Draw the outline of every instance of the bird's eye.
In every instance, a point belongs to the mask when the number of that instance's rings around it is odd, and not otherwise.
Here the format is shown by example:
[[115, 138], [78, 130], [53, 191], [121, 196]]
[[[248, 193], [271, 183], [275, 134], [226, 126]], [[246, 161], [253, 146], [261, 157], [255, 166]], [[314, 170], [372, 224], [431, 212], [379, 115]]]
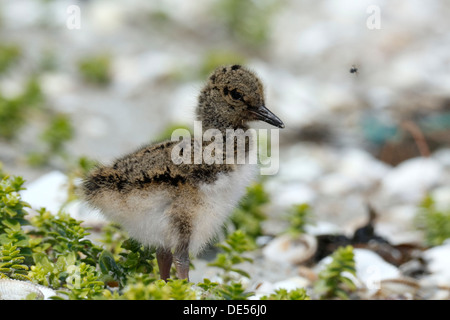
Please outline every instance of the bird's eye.
[[230, 93], [231, 97], [235, 100], [243, 100], [243, 95], [238, 91], [236, 90], [238, 89], [234, 89], [230, 91]]

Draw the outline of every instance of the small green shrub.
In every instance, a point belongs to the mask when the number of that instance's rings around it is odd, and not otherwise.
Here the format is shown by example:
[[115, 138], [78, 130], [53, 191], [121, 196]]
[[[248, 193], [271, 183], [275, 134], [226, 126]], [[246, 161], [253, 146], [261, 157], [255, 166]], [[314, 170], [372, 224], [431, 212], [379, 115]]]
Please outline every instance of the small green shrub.
[[8, 70], [13, 64], [17, 62], [22, 54], [22, 50], [18, 45], [10, 44], [0, 44], [0, 74], [1, 74]]
[[71, 140], [74, 135], [74, 129], [68, 116], [63, 114], [57, 114], [51, 118], [49, 124], [40, 137], [40, 139], [45, 143], [45, 148], [42, 152], [36, 151], [29, 154], [28, 161], [32, 166], [41, 166], [47, 164], [53, 156], [67, 157], [64, 148], [65, 143]]
[[17, 220], [11, 219], [5, 219], [1, 221], [3, 227], [4, 233], [1, 235], [0, 244], [3, 244], [4, 246], [13, 245], [21, 247], [19, 248], [25, 247], [29, 244], [29, 240], [26, 235], [22, 229], [20, 224]]
[[287, 232], [293, 236], [297, 236], [305, 233], [305, 227], [312, 222], [312, 214], [310, 206], [307, 204], [298, 204], [292, 206], [288, 212], [286, 219], [289, 223], [289, 226]]
[[31, 222], [33, 226], [37, 228], [29, 234], [41, 237], [45, 243], [50, 244], [52, 249], [49, 255], [56, 258], [59, 254], [64, 254], [68, 252], [75, 252], [80, 255], [80, 261], [95, 264], [99, 254], [102, 250], [99, 246], [93, 245], [91, 241], [85, 238], [89, 233], [85, 228], [81, 226], [82, 222], [77, 220], [62, 212], [55, 216], [43, 208], [39, 210], [37, 215], [31, 217]]
[[252, 258], [244, 257], [242, 254], [255, 248], [253, 241], [241, 230], [237, 230], [229, 235], [226, 240], [222, 243], [216, 245], [224, 251], [218, 254], [215, 261], [209, 264], [210, 266], [214, 266], [219, 268], [223, 270], [224, 274], [223, 275], [224, 282], [227, 282], [233, 279], [231, 272], [237, 273], [248, 278], [251, 277], [245, 271], [236, 267], [239, 264], [245, 262], [252, 262]]
[[173, 280], [171, 279], [166, 282], [162, 280], [156, 280], [152, 279], [148, 284], [142, 281], [133, 281], [125, 288], [123, 296], [124, 299], [135, 300], [191, 300], [196, 299], [196, 293], [191, 289], [192, 285], [185, 280], [177, 279]]
[[279, 5], [278, 1], [268, 0], [257, 1], [245, 0], [218, 0], [213, 8], [213, 13], [224, 25], [228, 33], [244, 44], [256, 47], [266, 44], [269, 39], [269, 35], [271, 24], [271, 20]]
[[233, 212], [230, 219], [235, 229], [239, 229], [249, 236], [254, 239], [262, 234], [261, 222], [267, 218], [263, 210], [265, 204], [269, 203], [270, 199], [262, 183], [254, 183], [247, 188], [246, 195], [241, 200], [237, 208]]
[[27, 203], [21, 200], [19, 191], [24, 190], [22, 186], [25, 182], [22, 177], [10, 177], [4, 173], [1, 173], [2, 177], [0, 184], [0, 245], [8, 243], [13, 240], [16, 243], [23, 240], [24, 235], [21, 231], [20, 226], [23, 225], [29, 224], [25, 217], [26, 213], [25, 208], [30, 207]]
[[24, 280], [31, 281], [30, 277], [27, 274], [29, 269], [27, 265], [24, 264], [25, 257], [21, 255], [20, 250], [15, 246], [11, 243], [0, 246], [0, 278], [10, 278], [20, 280]]
[[243, 254], [248, 251], [255, 249], [255, 245], [252, 239], [241, 230], [237, 230], [229, 235], [222, 243], [216, 245], [224, 251], [221, 253], [217, 254], [216, 260], [207, 265], [216, 267], [222, 270], [221, 279], [222, 279], [222, 283], [211, 282], [209, 279], [205, 279], [199, 286], [205, 290], [204, 297], [211, 299], [244, 300], [253, 295], [251, 292], [246, 292], [242, 285], [236, 278], [235, 273], [250, 279], [250, 275], [245, 271], [239, 268], [238, 265], [244, 262], [254, 262], [251, 258], [245, 257]]
[[355, 291], [356, 287], [352, 280], [344, 273], [347, 273], [356, 276], [356, 272], [353, 249], [353, 246], [339, 247], [331, 256], [332, 260], [319, 274], [319, 279], [315, 285], [315, 291], [320, 295], [321, 299], [330, 299], [334, 298], [345, 299], [349, 298], [348, 292]]
[[74, 134], [74, 129], [68, 116], [63, 114], [56, 114], [51, 120], [49, 125], [42, 135], [42, 140], [47, 143], [49, 147], [49, 151], [52, 153], [62, 153], [64, 143], [72, 139]]
[[100, 280], [101, 276], [100, 272], [96, 270], [95, 266], [89, 265], [83, 262], [78, 264], [67, 270], [68, 276], [65, 281], [65, 287], [70, 290], [66, 291], [60, 291], [60, 293], [66, 294], [70, 300], [82, 300], [94, 297], [100, 295], [103, 291], [105, 286], [104, 282]]
[[0, 180], [2, 180], [6, 175], [6, 174], [3, 170], [3, 165], [0, 161]]
[[281, 288], [281, 289], [274, 290], [276, 291], [268, 296], [265, 296], [260, 299], [262, 300], [310, 300], [310, 298], [307, 294], [305, 289], [303, 288], [293, 289], [289, 291], [285, 289]]
[[99, 266], [104, 276], [103, 280], [110, 283], [115, 280], [122, 289], [126, 285], [129, 275], [134, 274], [152, 274], [154, 279], [158, 276], [154, 273], [155, 261], [155, 255], [154, 257], [155, 250], [144, 246], [132, 239], [127, 239], [122, 242], [120, 251], [116, 252], [116, 254], [112, 254], [111, 251], [105, 249], [101, 254], [99, 258]]
[[419, 230], [423, 230], [425, 234], [425, 241], [427, 245], [432, 246], [441, 245], [445, 240], [450, 238], [450, 208], [446, 211], [437, 209], [434, 199], [430, 196], [425, 197], [420, 206], [414, 222], [416, 226]]
[[114, 255], [118, 258], [123, 249], [123, 242], [127, 240], [129, 237], [126, 231], [121, 228], [120, 225], [113, 223], [109, 223], [102, 228], [102, 237], [97, 241], [101, 242], [103, 247]]
[[[0, 261], [2, 277], [24, 280], [30, 280], [36, 283], [62, 290], [71, 299], [86, 299], [91, 298], [100, 292], [99, 288], [103, 289], [104, 284], [98, 280], [100, 273], [96, 271], [98, 256], [103, 249], [94, 244], [85, 237], [89, 234], [80, 222], [61, 212], [55, 216], [43, 208], [30, 218], [26, 217], [25, 208], [30, 206], [21, 200], [19, 192], [22, 188], [24, 181], [21, 177], [10, 177], [4, 174], [0, 184]], [[70, 282], [77, 276], [77, 288], [71, 287]], [[27, 225], [27, 229], [22, 228]]]
[[37, 78], [30, 78], [26, 84], [23, 92], [19, 96], [11, 98], [5, 97], [0, 91], [0, 136], [7, 140], [11, 140], [16, 137], [17, 134], [26, 122], [31, 110], [40, 108], [44, 100], [44, 98], [39, 84]]
[[111, 57], [107, 54], [102, 54], [98, 55], [92, 56], [81, 59], [78, 63], [78, 69], [84, 80], [92, 84], [99, 85], [106, 85], [110, 83], [111, 79], [111, 74], [110, 76], [111, 68]]
[[[131, 239], [125, 232], [115, 225], [109, 225], [102, 231], [100, 241], [103, 245], [94, 244], [88, 237], [89, 233], [82, 223], [63, 212], [53, 215], [43, 207], [28, 217], [25, 208], [30, 206], [21, 200], [20, 193], [24, 180], [20, 177], [11, 177], [2, 171], [0, 166], [0, 241], [0, 278], [7, 278], [30, 281], [54, 289], [59, 294], [52, 299], [84, 300], [89, 299], [174, 299], [178, 300], [189, 299], [215, 299], [244, 300], [254, 295], [248, 291], [240, 280], [242, 276], [249, 278], [249, 274], [240, 268], [239, 264], [252, 261], [245, 253], [255, 249], [254, 240], [241, 230], [234, 231], [218, 246], [222, 251], [210, 265], [220, 269], [220, 281], [216, 282], [206, 279], [195, 285], [184, 280], [173, 279], [166, 282], [159, 280], [154, 248], [148, 248]], [[301, 289], [288, 292], [280, 290], [266, 298], [271, 299], [304, 299]]]
[[29, 276], [35, 283], [57, 289], [61, 288], [64, 284], [65, 280], [68, 276], [67, 270], [73, 268], [77, 260], [76, 254], [74, 252], [70, 252], [65, 255], [61, 255], [57, 258], [52, 258], [46, 255], [45, 251], [43, 252], [34, 252], [33, 257], [34, 262], [30, 269]]
[[237, 282], [233, 281], [228, 284], [222, 284], [224, 285], [218, 287], [217, 290], [218, 293], [221, 298], [227, 300], [245, 300], [254, 295], [254, 293], [246, 291], [241, 282]]

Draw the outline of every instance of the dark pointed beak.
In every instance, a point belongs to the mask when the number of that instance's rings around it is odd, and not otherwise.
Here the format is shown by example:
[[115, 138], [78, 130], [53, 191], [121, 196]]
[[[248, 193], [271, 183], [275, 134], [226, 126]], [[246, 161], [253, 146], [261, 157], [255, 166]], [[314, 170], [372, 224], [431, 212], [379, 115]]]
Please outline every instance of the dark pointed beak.
[[251, 109], [251, 113], [255, 115], [257, 120], [260, 120], [275, 126], [279, 128], [284, 128], [285, 126], [283, 122], [273, 113], [267, 108], [265, 106], [261, 106], [256, 109], [252, 110]]

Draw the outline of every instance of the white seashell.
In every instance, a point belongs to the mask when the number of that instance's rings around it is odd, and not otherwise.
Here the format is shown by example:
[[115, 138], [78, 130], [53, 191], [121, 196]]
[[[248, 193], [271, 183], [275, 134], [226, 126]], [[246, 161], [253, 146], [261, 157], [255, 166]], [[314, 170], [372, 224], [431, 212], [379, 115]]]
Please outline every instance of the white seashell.
[[417, 293], [420, 288], [419, 284], [415, 280], [411, 279], [401, 278], [395, 279], [387, 279], [380, 281], [380, 288], [375, 295], [378, 298], [384, 299], [387, 298], [395, 298], [397, 297], [409, 299], [413, 299]]
[[268, 259], [279, 263], [292, 264], [292, 265], [299, 264], [306, 261], [312, 257], [316, 251], [317, 247], [317, 241], [315, 237], [307, 234], [303, 234], [295, 238], [289, 235], [282, 235], [269, 242], [263, 250], [263, 255]]
[[422, 285], [422, 286], [419, 291], [418, 296], [420, 299], [435, 300], [449, 300], [450, 298], [450, 287], [446, 286]]
[[10, 279], [0, 279], [0, 300], [21, 300], [26, 299], [28, 295], [34, 293], [36, 295], [35, 299], [44, 299], [44, 294], [39, 290], [38, 286], [30, 282], [23, 281]]

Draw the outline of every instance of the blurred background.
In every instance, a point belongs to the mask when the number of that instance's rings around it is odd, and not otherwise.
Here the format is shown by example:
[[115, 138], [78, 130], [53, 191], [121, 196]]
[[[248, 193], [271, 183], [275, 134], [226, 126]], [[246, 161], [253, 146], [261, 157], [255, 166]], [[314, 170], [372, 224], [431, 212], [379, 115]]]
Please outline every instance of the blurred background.
[[0, 159], [6, 172], [24, 177], [38, 196], [27, 195], [30, 202], [37, 198], [44, 200], [49, 192], [41, 185], [33, 189], [31, 184], [46, 174], [57, 171], [67, 175], [91, 161], [108, 162], [145, 144], [167, 136], [171, 129], [181, 126], [192, 127], [197, 96], [209, 72], [221, 64], [241, 63], [255, 71], [265, 83], [267, 106], [284, 121], [286, 128], [280, 131], [280, 169], [277, 175], [264, 177], [265, 187], [271, 198], [263, 228], [265, 234], [275, 235], [286, 227], [279, 214], [293, 204], [308, 203], [313, 209], [318, 221], [312, 233], [336, 231], [349, 235], [368, 220], [369, 205], [377, 212], [376, 232], [396, 244], [424, 243], [424, 236], [412, 222], [418, 207], [427, 194], [431, 194], [440, 208], [450, 209], [450, 3], [445, 0], [420, 1], [416, 0], [326, 0], [322, 1], [266, 0], [257, 1], [217, 0], [210, 1], [148, 0], [117, 1], [113, 0], [1, 0], [0, 8]]

